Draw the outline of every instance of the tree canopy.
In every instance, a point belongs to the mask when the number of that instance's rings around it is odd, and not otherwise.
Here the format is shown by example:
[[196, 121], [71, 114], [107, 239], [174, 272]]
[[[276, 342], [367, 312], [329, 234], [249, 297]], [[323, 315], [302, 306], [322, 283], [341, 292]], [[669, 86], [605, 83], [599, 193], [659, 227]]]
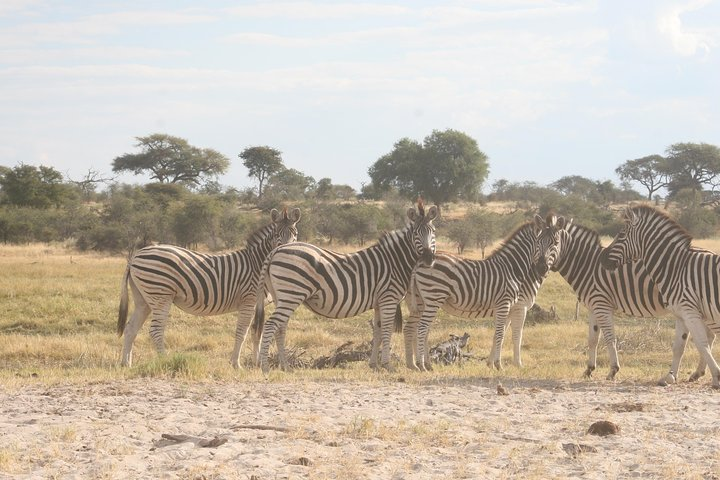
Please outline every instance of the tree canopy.
[[451, 129], [443, 131], [434, 130], [421, 144], [409, 138], [400, 139], [394, 146], [393, 150], [376, 161], [368, 170], [375, 192], [383, 192], [395, 188], [404, 196], [411, 199], [420, 195], [439, 205], [461, 198], [468, 200], [476, 199], [488, 174], [487, 156], [479, 149], [476, 141], [464, 133]]
[[39, 208], [45, 208], [59, 205], [70, 193], [70, 187], [63, 183], [63, 175], [52, 167], [41, 166], [37, 167], [29, 165], [21, 164], [13, 168], [3, 168], [0, 172], [0, 186], [4, 195], [4, 201], [12, 205]]
[[186, 139], [165, 134], [156, 133], [145, 137], [136, 137], [141, 153], [125, 154], [114, 159], [112, 170], [116, 172], [131, 172], [136, 175], [149, 173], [150, 177], [161, 183], [180, 183], [195, 187], [200, 185], [204, 179], [215, 177], [225, 172], [229, 166], [229, 159], [214, 149], [203, 149], [190, 145]]
[[257, 146], [247, 148], [237, 156], [243, 159], [243, 164], [249, 171], [248, 176], [258, 179], [258, 199], [262, 199], [264, 184], [275, 174], [285, 169], [281, 156], [281, 152], [268, 146]]

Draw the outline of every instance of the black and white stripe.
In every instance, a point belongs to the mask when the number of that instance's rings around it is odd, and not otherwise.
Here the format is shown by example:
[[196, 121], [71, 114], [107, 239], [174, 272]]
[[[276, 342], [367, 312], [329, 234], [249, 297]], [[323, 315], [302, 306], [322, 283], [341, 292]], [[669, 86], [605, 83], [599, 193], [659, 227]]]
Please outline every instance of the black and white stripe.
[[420, 201], [417, 210], [410, 208], [407, 213], [411, 223], [404, 228], [385, 234], [376, 244], [354, 253], [340, 254], [306, 243], [296, 243], [276, 248], [268, 258], [262, 272], [264, 281], [259, 286], [256, 321], [261, 323], [264, 315], [262, 298], [269, 292], [275, 304], [275, 310], [263, 326], [259, 362], [264, 373], [269, 369], [267, 358], [271, 341], [275, 336], [281, 368], [286, 369], [284, 348], [285, 334], [290, 315], [302, 304], [317, 314], [331, 318], [345, 318], [357, 315], [370, 309], [374, 309], [372, 353], [370, 363], [373, 368], [377, 366], [379, 344], [382, 343], [381, 367], [389, 369], [390, 351], [390, 340], [396, 312], [407, 290], [411, 273], [417, 262], [432, 265], [435, 249], [435, 229], [432, 222], [437, 217], [437, 207], [430, 207], [426, 213]]
[[546, 222], [536, 214], [534, 222], [528, 222], [520, 227], [504, 241], [503, 245], [485, 260], [472, 260], [445, 253], [436, 255], [435, 263], [431, 267], [419, 266], [414, 270], [407, 301], [410, 315], [404, 327], [404, 331], [407, 367], [413, 369], [430, 369], [430, 363], [427, 350], [427, 339], [430, 326], [440, 308], [453, 315], [474, 319], [495, 316], [495, 332], [492, 350], [487, 365], [502, 368], [500, 354], [508, 319], [513, 326], [514, 360], [516, 365], [521, 366], [520, 348], [523, 325], [527, 309], [533, 305], [538, 290], [549, 269], [557, 259], [568, 237], [566, 228], [570, 224], [561, 217], [549, 216]]
[[[209, 255], [170, 245], [149, 246], [137, 251], [130, 259], [123, 279], [117, 329], [119, 335], [124, 335], [121, 365], [130, 366], [132, 362], [132, 346], [139, 329], [151, 314], [150, 334], [158, 353], [164, 353], [164, 332], [172, 304], [187, 312], [199, 316], [210, 316], [238, 311], [238, 317], [231, 363], [238, 369], [240, 351], [254, 312], [259, 272], [269, 252], [279, 245], [297, 240], [296, 224], [300, 217], [300, 210], [295, 208], [289, 217], [286, 209], [281, 213], [274, 209], [271, 213], [271, 223], [254, 232], [247, 241], [244, 249], [220, 255]], [[135, 310], [127, 323], [128, 303], [128, 284], [132, 288]]]
[[[604, 268], [615, 269], [621, 264], [641, 259], [665, 302], [667, 309], [682, 319], [684, 327], [690, 334], [704, 361], [711, 370], [713, 387], [720, 388], [720, 368], [714, 358], [711, 349], [714, 336], [720, 332], [720, 256], [692, 248], [690, 235], [675, 221], [660, 211], [648, 206], [638, 206], [626, 209], [624, 216], [625, 225], [612, 242], [600, 255], [601, 264]], [[678, 340], [677, 335], [672, 351], [679, 351], [681, 346], [676, 344]], [[670, 375], [677, 375], [675, 365]], [[676, 332], [682, 329], [677, 327]]]

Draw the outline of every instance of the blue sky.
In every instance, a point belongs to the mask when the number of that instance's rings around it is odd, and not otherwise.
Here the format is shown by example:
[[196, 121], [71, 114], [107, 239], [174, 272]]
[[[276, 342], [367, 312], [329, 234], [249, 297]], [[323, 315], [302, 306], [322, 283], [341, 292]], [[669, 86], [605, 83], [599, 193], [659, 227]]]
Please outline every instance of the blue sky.
[[[158, 132], [183, 137], [195, 146], [216, 149], [231, 158], [231, 168], [219, 181], [240, 188], [254, 185], [237, 155], [246, 147], [265, 144], [282, 151], [284, 163], [318, 179], [324, 177], [359, 188], [368, 179], [367, 168], [404, 136], [420, 141], [435, 129], [457, 129], [473, 137], [490, 159], [488, 186], [500, 178], [546, 184], [566, 175], [581, 175], [597, 180], [617, 180], [614, 169], [626, 160], [659, 153], [675, 142], [720, 143], [720, 5], [718, 1], [613, 0], [603, 1], [486, 0], [466, 1], [329, 2], [105, 0], [85, 1], [1, 0], [0, 11], [0, 165], [49, 165], [77, 180], [92, 169], [109, 175], [114, 157], [135, 151], [136, 137]], [[120, 180], [140, 184], [147, 179], [124, 175]]]

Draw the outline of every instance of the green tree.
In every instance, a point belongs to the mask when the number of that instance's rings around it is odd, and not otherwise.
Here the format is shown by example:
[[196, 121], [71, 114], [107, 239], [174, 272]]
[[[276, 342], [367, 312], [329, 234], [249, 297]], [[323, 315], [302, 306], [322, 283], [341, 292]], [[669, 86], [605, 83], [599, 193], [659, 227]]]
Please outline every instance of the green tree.
[[488, 173], [487, 156], [479, 149], [476, 141], [464, 133], [450, 129], [443, 131], [435, 130], [425, 138], [422, 145], [415, 141], [407, 138], [402, 139], [394, 145], [393, 151], [377, 160], [370, 168], [368, 172], [376, 192], [385, 192], [395, 187], [406, 198], [413, 199], [420, 195], [439, 206], [460, 198], [475, 200], [479, 194]]
[[141, 153], [125, 154], [115, 158], [113, 162], [113, 172], [131, 172], [137, 175], [148, 173], [151, 178], [161, 183], [178, 183], [196, 187], [200, 185], [204, 179], [211, 179], [225, 172], [229, 166], [229, 159], [215, 150], [198, 148], [190, 145], [186, 139], [164, 134], [157, 133], [143, 137], [136, 137]]
[[243, 159], [243, 164], [249, 171], [248, 176], [258, 179], [258, 200], [262, 199], [264, 184], [268, 181], [270, 177], [285, 168], [281, 156], [281, 152], [268, 146], [257, 146], [247, 148], [237, 156]]
[[5, 202], [12, 205], [39, 208], [58, 207], [68, 198], [72, 195], [72, 187], [63, 183], [63, 175], [53, 168], [43, 166], [37, 167], [21, 164], [16, 167], [4, 170], [4, 174], [0, 176], [0, 186], [3, 192]]
[[632, 160], [628, 160], [614, 170], [622, 181], [633, 181], [638, 183], [647, 189], [647, 200], [652, 200], [653, 194], [663, 188], [667, 187], [668, 181], [666, 159], [660, 155], [652, 155]]

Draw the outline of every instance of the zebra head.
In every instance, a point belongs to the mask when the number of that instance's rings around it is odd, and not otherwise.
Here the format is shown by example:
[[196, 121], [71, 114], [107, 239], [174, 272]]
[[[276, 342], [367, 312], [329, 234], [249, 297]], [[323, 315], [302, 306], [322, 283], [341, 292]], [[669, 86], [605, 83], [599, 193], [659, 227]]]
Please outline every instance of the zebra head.
[[557, 263], [562, 256], [564, 249], [568, 244], [570, 240], [570, 236], [568, 229], [572, 222], [572, 219], [568, 221], [563, 217], [559, 217], [550, 213], [544, 221], [537, 213], [534, 220], [535, 226], [535, 232], [537, 236], [536, 247], [536, 251], [533, 260], [536, 272], [542, 277]]
[[294, 208], [289, 216], [286, 207], [281, 213], [276, 209], [272, 209], [271, 214], [271, 219], [273, 223], [273, 240], [276, 247], [287, 243], [291, 243], [297, 241], [297, 230], [296, 225], [300, 218], [301, 213], [299, 208]]
[[611, 243], [604, 249], [600, 255], [600, 263], [603, 268], [610, 270], [615, 270], [622, 264], [640, 259], [641, 255], [641, 244], [640, 240], [642, 235], [643, 217], [640, 210], [636, 207], [634, 208], [628, 207], [623, 213], [622, 217], [624, 224]]
[[436, 247], [435, 228], [432, 223], [438, 214], [438, 210], [436, 206], [431, 206], [426, 213], [422, 199], [418, 199], [417, 210], [413, 208], [408, 209], [407, 213], [408, 217], [412, 223], [410, 227], [412, 236], [412, 242], [416, 253], [419, 257], [418, 262], [426, 267], [431, 267], [434, 263]]

